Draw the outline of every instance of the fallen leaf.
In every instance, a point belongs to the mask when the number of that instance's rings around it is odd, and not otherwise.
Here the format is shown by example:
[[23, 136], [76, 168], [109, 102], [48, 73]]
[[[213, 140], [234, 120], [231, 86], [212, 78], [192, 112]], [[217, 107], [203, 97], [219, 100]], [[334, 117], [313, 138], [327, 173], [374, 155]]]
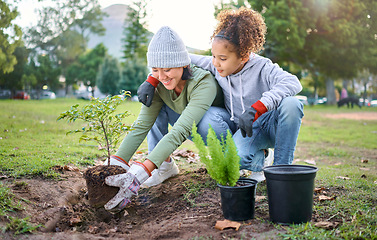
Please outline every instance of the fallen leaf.
[[266, 199], [266, 196], [256, 196], [255, 198], [255, 202], [260, 202]]
[[66, 165], [63, 167], [64, 170], [69, 171], [74, 171], [78, 172], [79, 170], [79, 168]]
[[335, 228], [338, 224], [335, 222], [336, 223], [332, 222], [328, 222], [322, 221], [323, 222], [319, 222], [315, 223], [315, 227], [326, 229], [330, 230], [331, 229]]
[[296, 164], [296, 163], [301, 161], [301, 159], [294, 159], [292, 163], [292, 164]]
[[226, 219], [222, 221], [217, 221], [215, 227], [217, 229], [222, 231], [223, 230], [229, 228], [234, 228], [237, 232], [238, 230], [241, 225], [241, 223], [233, 221], [231, 221]]
[[125, 217], [129, 215], [128, 211], [124, 210], [124, 212], [123, 216]]
[[336, 179], [351, 180], [351, 178], [342, 176], [336, 176]]
[[7, 179], [9, 177], [5, 175], [0, 175], [0, 179]]
[[77, 218], [71, 218], [70, 221], [70, 226], [75, 226], [80, 223], [81, 223], [81, 221], [80, 217], [75, 217]]
[[368, 163], [368, 160], [367, 159], [363, 159], [362, 158], [361, 163]]
[[98, 233], [99, 231], [98, 227], [93, 226], [89, 226], [88, 231], [89, 233], [94, 234]]
[[334, 200], [336, 198], [323, 195], [321, 195], [317, 198], [319, 198], [319, 201], [321, 201]]
[[358, 168], [361, 170], [365, 171], [369, 171], [371, 169], [369, 168]]
[[192, 157], [194, 158], [196, 154], [191, 150], [183, 149], [178, 149], [173, 152], [173, 156], [178, 156], [186, 158], [188, 157]]
[[316, 165], [316, 164], [315, 160], [305, 160], [304, 162], [312, 165]]
[[326, 189], [323, 187], [318, 187], [314, 189], [314, 192], [319, 193], [323, 191], [324, 190]]

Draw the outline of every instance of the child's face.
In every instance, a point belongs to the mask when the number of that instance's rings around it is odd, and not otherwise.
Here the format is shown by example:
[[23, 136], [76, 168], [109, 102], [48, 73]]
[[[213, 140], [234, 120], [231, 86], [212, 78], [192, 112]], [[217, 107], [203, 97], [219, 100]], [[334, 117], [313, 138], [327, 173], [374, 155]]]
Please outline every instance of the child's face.
[[165, 87], [166, 89], [171, 90], [175, 89], [177, 86], [180, 87], [186, 83], [182, 79], [183, 71], [183, 67], [178, 67], [176, 68], [152, 68], [152, 73], [153, 77], [157, 78]]
[[220, 76], [225, 77], [229, 75], [234, 74], [240, 71], [243, 67], [246, 61], [238, 56], [234, 50], [234, 46], [230, 44], [227, 40], [223, 39], [215, 38], [213, 42], [212, 43], [212, 56], [213, 56], [212, 60], [213, 64], [216, 68], [220, 75]]

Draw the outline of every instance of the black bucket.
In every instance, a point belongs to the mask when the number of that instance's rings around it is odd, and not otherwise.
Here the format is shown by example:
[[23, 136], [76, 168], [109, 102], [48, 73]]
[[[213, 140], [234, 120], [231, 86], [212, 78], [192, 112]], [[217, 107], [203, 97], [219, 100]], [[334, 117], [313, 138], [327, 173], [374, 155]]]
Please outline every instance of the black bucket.
[[296, 224], [308, 222], [311, 220], [312, 212], [314, 188], [314, 179], [318, 170], [316, 167], [304, 165], [276, 165], [265, 167], [263, 170], [266, 178], [270, 220], [273, 222], [281, 224]]
[[224, 217], [226, 219], [234, 221], [243, 221], [255, 218], [254, 217], [255, 199], [256, 186], [258, 182], [256, 180], [244, 178], [240, 178], [237, 182], [245, 185], [241, 186], [237, 186], [231, 187], [218, 184], [220, 189], [221, 199], [221, 205]]

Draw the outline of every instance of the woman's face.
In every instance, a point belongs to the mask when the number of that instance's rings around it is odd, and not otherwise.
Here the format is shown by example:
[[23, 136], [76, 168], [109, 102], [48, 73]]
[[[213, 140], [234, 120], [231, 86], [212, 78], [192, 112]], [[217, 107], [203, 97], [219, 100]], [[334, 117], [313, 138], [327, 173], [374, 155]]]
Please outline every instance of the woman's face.
[[152, 68], [152, 72], [153, 76], [154, 77], [160, 81], [165, 87], [165, 88], [169, 90], [173, 90], [177, 88], [181, 88], [183, 84], [184, 87], [185, 82], [182, 78], [183, 72], [184, 67], [178, 67], [176, 68]]
[[222, 77], [225, 77], [229, 75], [234, 74], [240, 71], [243, 67], [247, 59], [244, 60], [238, 56], [234, 50], [234, 46], [227, 41], [227, 40], [215, 38], [212, 43], [212, 57], [213, 55], [212, 61], [214, 66]]

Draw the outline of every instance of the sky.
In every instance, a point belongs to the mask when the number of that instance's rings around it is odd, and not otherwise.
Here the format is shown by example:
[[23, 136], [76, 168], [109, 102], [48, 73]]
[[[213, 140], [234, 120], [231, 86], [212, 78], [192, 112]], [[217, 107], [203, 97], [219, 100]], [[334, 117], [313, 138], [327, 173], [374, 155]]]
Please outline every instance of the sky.
[[[210, 48], [210, 37], [216, 24], [216, 21], [213, 14], [214, 12], [214, 4], [218, 4], [221, 0], [150, 0], [148, 7], [148, 24], [147, 29], [154, 33], [161, 27], [166, 25], [169, 26], [177, 32], [183, 40], [186, 46], [199, 49], [205, 50]], [[48, 0], [43, 3], [40, 3], [36, 0], [21, 0], [17, 7], [20, 15], [15, 22], [22, 27], [28, 27], [37, 22], [38, 17], [35, 12], [35, 9], [43, 6], [43, 4], [49, 4]], [[126, 4], [130, 3], [130, 0], [99, 0], [100, 5], [104, 8], [114, 4]]]

